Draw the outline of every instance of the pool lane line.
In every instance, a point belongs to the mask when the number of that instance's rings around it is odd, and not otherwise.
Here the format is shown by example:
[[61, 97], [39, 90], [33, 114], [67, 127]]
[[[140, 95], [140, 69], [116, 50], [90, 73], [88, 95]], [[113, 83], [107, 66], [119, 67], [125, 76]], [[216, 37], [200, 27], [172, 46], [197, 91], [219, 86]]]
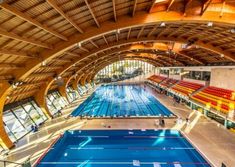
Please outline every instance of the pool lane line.
[[[143, 97], [140, 96], [140, 97], [143, 101], [147, 101], [146, 100], [152, 103], [153, 104], [145, 104], [150, 108], [150, 112], [151, 110], [155, 116], [156, 115], [155, 112], [155, 110], [156, 108], [158, 113], [159, 114], [165, 118], [170, 116], [166, 113], [165, 112], [162, 108], [163, 106], [164, 105], [157, 100], [159, 99], [152, 100], [150, 99], [152, 98], [154, 99], [154, 95], [147, 91], [140, 86], [139, 87], [141, 88], [134, 88], [138, 90], [138, 89], [142, 89], [143, 93], [143, 95], [142, 93]], [[154, 105], [156, 107], [154, 107], [155, 109], [153, 109], [153, 107]], [[147, 96], [149, 95], [150, 97]], [[169, 111], [171, 112], [170, 109]]]
[[[158, 101], [158, 99], [155, 99], [153, 93], [152, 95], [149, 91], [145, 91], [145, 88], [144, 91], [143, 95], [146, 99], [152, 103], [153, 103], [154, 106], [159, 110], [159, 114], [161, 114], [161, 116], [168, 117], [169, 115], [164, 111], [162, 107], [163, 107], [163, 104]], [[150, 97], [148, 97], [149, 94]], [[151, 107], [150, 107], [151, 109], [153, 108]], [[142, 86], [141, 88], [143, 89]], [[154, 99], [151, 99], [152, 98]]]
[[[156, 163], [160, 164], [161, 165], [165, 165], [169, 164], [168, 165], [172, 164], [172, 165], [176, 164], [189, 165], [208, 165], [208, 167], [210, 166], [210, 164], [205, 162], [141, 162], [140, 160], [140, 165], [150, 165]], [[121, 165], [126, 165], [133, 164], [133, 161], [120, 161], [120, 162], [118, 161], [114, 162], [116, 161], [111, 161], [107, 162], [103, 161], [104, 162], [97, 162], [93, 161], [95, 162], [88, 162], [85, 164], [101, 165], [108, 165], [112, 164]], [[49, 165], [50, 164], [66, 165], [70, 164], [77, 165], [84, 163], [84, 161], [69, 162], [63, 161], [65, 162], [42, 162], [41, 164]]]
[[32, 166], [35, 167], [39, 164], [40, 164], [40, 162], [46, 155], [52, 147], [53, 145], [54, 147], [54, 145], [63, 135], [64, 134], [59, 134], [57, 138], [54, 140], [52, 142], [47, 148], [44, 152], [35, 162]]
[[175, 137], [173, 136], [133, 136], [129, 135], [131, 136], [122, 136], [125, 138], [185, 138], [182, 136]]
[[[149, 111], [153, 113], [153, 117], [154, 116], [156, 115], [154, 109], [153, 111], [152, 106], [151, 108], [149, 104], [146, 104], [146, 99], [149, 100], [148, 98], [147, 98], [143, 95], [145, 97], [145, 101], [139, 94], [138, 97], [146, 107]], [[138, 89], [136, 88], [135, 88], [133, 89]], [[160, 117], [159, 115], [158, 117]], [[156, 112], [157, 112], [157, 111], [156, 110]], [[159, 114], [160, 114], [160, 113], [159, 112]]]
[[68, 149], [71, 150], [103, 150], [106, 148], [102, 147], [92, 147], [82, 148], [76, 147], [72, 147]]
[[[131, 97], [132, 97], [134, 102], [137, 107], [135, 108], [138, 108], [139, 114], [142, 112], [143, 113], [140, 109], [138, 104], [137, 103], [135, 97], [134, 99], [135, 96], [133, 94], [132, 89], [128, 89], [129, 92]], [[135, 110], [133, 110], [133, 114], [135, 112], [135, 115], [137, 115], [135, 111]], [[130, 104], [128, 104], [129, 108], [130, 110]], [[141, 116], [143, 116], [142, 114]], [[133, 87], [132, 86], [132, 88], [133, 88]], [[132, 103], [131, 102], [131, 104], [132, 104]]]
[[96, 138], [109, 138], [111, 136], [89, 136], [91, 135], [87, 136], [83, 135], [84, 136], [74, 136], [72, 137], [81, 138], [87, 137]]
[[[152, 96], [164, 106], [170, 111], [172, 116], [170, 117], [176, 118], [177, 116], [170, 108], [169, 109], [165, 103], [164, 105], [164, 101], [160, 99], [158, 99], [156, 95], [150, 91], [148, 91]], [[148, 85], [146, 86], [150, 87], [150, 90], [152, 88], [157, 89], [154, 87], [152, 87]]]
[[93, 117], [91, 118], [96, 118], [101, 116], [101, 114], [100, 114], [102, 109], [105, 107], [103, 106], [105, 102], [105, 99], [108, 98], [108, 92], [109, 94], [110, 90], [102, 90], [102, 92], [101, 92], [103, 95], [104, 96], [100, 102], [100, 106], [99, 104], [98, 108], [95, 113]]
[[195, 148], [191, 147], [127, 147], [128, 150], [197, 150]]
[[[105, 101], [106, 103], [105, 99], [108, 98], [109, 93], [110, 95], [110, 90], [106, 90], [102, 91], [102, 93], [104, 97], [102, 101], [100, 101], [100, 105], [99, 105], [97, 110], [96, 111], [94, 115], [94, 117], [100, 116], [100, 113], [101, 109], [105, 108], [103, 107], [102, 107], [104, 103]], [[99, 97], [98, 98], [99, 100]]]
[[82, 147], [84, 148], [76, 147], [71, 147], [67, 149], [72, 150], [112, 150], [110, 149], [115, 150], [196, 150], [195, 148], [191, 147], [111, 147], [113, 148], [109, 147], [105, 148], [106, 147]]
[[191, 139], [182, 131], [179, 131], [184, 138], [194, 147], [195, 147], [195, 148], [200, 155], [213, 167], [217, 167], [216, 166], [203, 152], [201, 152], [197, 145], [193, 143]]
[[[86, 104], [83, 105], [83, 103], [90, 103], [88, 102], [92, 99], [89, 100], [89, 97], [92, 97], [95, 93], [95, 92], [99, 87], [100, 89], [100, 85], [98, 86], [97, 86], [85, 100], [81, 103], [80, 103], [78, 107], [72, 111], [70, 115], [76, 117], [80, 116], [80, 113], [83, 112], [83, 111], [85, 107], [84, 105]], [[80, 112], [78, 114], [77, 112], [73, 115], [72, 115], [75, 110], [79, 108], [80, 107], [82, 107]]]
[[[173, 139], [177, 138], [181, 138], [186, 139], [182, 136], [177, 137], [171, 136], [135, 136], [129, 135], [131, 136], [120, 136], [118, 137], [131, 138], [155, 138], [153, 139], [158, 138], [175, 138]], [[85, 138], [89, 137], [94, 138], [105, 138], [114, 137], [112, 136], [93, 136], [89, 135], [85, 136], [87, 135], [83, 135], [81, 136], [73, 136], [73, 138]]]

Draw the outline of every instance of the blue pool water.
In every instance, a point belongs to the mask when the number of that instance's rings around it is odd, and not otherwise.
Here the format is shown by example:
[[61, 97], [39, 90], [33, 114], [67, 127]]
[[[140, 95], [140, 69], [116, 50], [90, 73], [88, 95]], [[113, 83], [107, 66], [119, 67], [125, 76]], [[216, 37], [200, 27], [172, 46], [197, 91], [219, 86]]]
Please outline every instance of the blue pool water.
[[67, 131], [51, 148], [38, 164], [37, 167], [121, 167], [132, 167], [136, 166], [145, 167], [211, 167], [207, 162], [197, 151], [184, 137], [179, 131], [173, 130], [96, 130], [83, 130], [81, 131]]
[[76, 109], [72, 112], [71, 116], [80, 116], [87, 117], [85, 116], [96, 117], [131, 117], [136, 116], [134, 117], [153, 116], [162, 116], [168, 117], [174, 115], [164, 106], [152, 95], [141, 87], [136, 85], [107, 85], [105, 86], [101, 86]]

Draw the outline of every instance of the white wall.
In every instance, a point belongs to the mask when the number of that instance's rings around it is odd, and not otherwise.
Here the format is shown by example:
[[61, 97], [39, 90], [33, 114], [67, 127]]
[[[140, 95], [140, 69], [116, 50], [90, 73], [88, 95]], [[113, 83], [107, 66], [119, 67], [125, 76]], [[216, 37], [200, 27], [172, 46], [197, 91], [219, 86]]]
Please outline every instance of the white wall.
[[235, 90], [235, 69], [233, 68], [215, 68], [211, 70], [211, 77], [210, 86], [212, 86], [224, 88], [226, 89]]

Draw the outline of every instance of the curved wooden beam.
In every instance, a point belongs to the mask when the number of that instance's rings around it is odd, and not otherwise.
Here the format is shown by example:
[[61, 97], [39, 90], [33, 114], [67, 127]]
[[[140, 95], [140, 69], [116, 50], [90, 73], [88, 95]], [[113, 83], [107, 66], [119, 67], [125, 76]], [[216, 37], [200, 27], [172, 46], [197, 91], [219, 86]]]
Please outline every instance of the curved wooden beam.
[[5, 127], [3, 121], [3, 112], [5, 101], [7, 96], [7, 92], [2, 91], [6, 88], [12, 86], [6, 81], [4, 81], [3, 86], [2, 88], [1, 86], [0, 93], [1, 96], [0, 101], [0, 137], [2, 141], [3, 146], [6, 148], [12, 148], [14, 145], [10, 138], [9, 137], [6, 131], [5, 132]]
[[[42, 60], [33, 61], [23, 70], [19, 70], [14, 73], [15, 78], [19, 80], [25, 78], [36, 69], [37, 69], [44, 60], [48, 61], [52, 59], [61, 54], [72, 47], [76, 44], [93, 38], [94, 37], [108, 33], [118, 29], [123, 29], [131, 27], [145, 25], [156, 24], [160, 23], [164, 21], [167, 25], [173, 22], [181, 22], [183, 23], [188, 22], [190, 23], [195, 22], [203, 24], [206, 24], [209, 20], [213, 22], [217, 22], [219, 24], [230, 25], [235, 23], [234, 16], [232, 15], [226, 15], [222, 19], [215, 17], [217, 13], [215, 12], [206, 12], [203, 16], [199, 17], [192, 16], [184, 17], [181, 13], [173, 12], [161, 12], [151, 13], [151, 14], [139, 12], [133, 18], [128, 16], [123, 16], [119, 18], [117, 22], [105, 22], [100, 25], [100, 28], [94, 27], [88, 28], [87, 31], [82, 34], [76, 34], [70, 37], [68, 41], [62, 42], [57, 44], [53, 50], [46, 50], [41, 53]], [[222, 54], [226, 57], [231, 59], [231, 60], [235, 61], [235, 56], [230, 53], [231, 52], [226, 52], [221, 49], [209, 44], [206, 44], [198, 40], [195, 44], [202, 47], [216, 52]], [[171, 38], [173, 37], [164, 40], [173, 41], [180, 41], [186, 44], [187, 40], [183, 38]]]
[[[29, 76], [32, 73], [39, 67], [40, 67], [43, 61], [48, 61], [52, 59], [66, 51], [71, 48], [78, 43], [91, 39], [95, 37], [102, 36], [115, 30], [120, 29], [129, 29], [132, 27], [147, 25], [155, 25], [164, 22], [167, 24], [178, 22], [185, 23], [193, 23], [206, 24], [209, 20], [216, 24], [225, 25], [231, 26], [231, 24], [235, 24], [235, 15], [233, 14], [224, 15], [222, 20], [217, 12], [213, 12], [207, 11], [201, 17], [189, 16], [186, 17], [181, 14], [183, 13], [173, 12], [167, 12], [162, 12], [150, 13], [140, 12], [136, 13], [134, 17], [130, 17], [125, 15], [119, 18], [116, 23], [108, 21], [101, 24], [99, 28], [97, 27], [92, 27], [88, 28], [83, 34], [76, 34], [69, 37], [67, 41], [60, 42], [54, 46], [52, 50], [46, 49], [39, 55], [43, 59], [36, 59], [27, 64], [25, 68], [13, 71], [13, 74], [16, 80], [23, 80]], [[206, 49], [213, 51], [224, 56], [232, 61], [235, 61], [235, 56], [231, 52], [225, 51], [222, 48], [211, 45], [212, 44], [205, 43], [199, 39], [194, 44]], [[1, 90], [0, 101], [4, 104], [6, 97], [5, 95], [9, 93], [12, 89], [9, 84], [4, 84]], [[174, 37], [166, 37], [160, 36], [159, 38], [153, 40], [159, 40], [172, 41], [186, 43], [188, 42], [187, 39]], [[11, 36], [15, 38], [21, 39], [21, 37], [17, 36]], [[0, 108], [0, 112], [2, 112], [2, 108]]]

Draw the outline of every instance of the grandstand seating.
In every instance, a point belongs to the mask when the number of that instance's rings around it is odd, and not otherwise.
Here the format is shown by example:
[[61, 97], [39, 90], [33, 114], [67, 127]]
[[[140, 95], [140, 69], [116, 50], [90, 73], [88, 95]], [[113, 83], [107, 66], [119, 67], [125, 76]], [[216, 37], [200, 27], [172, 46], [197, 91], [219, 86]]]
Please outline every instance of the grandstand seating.
[[[208, 105], [208, 104], [213, 108], [221, 111], [222, 112], [227, 114], [230, 108], [231, 107], [235, 104], [235, 92], [234, 92], [231, 90], [224, 89], [210, 86], [192, 96], [192, 100], [193, 99], [202, 103], [206, 105]], [[230, 106], [231, 104], [232, 106]]]
[[161, 82], [165, 79], [167, 78], [162, 76], [156, 75], [153, 75], [147, 79], [150, 80], [156, 83], [160, 83]]
[[188, 96], [197, 90], [203, 87], [205, 85], [190, 82], [184, 81], [180, 81], [180, 82], [176, 84], [172, 87], [170, 88], [174, 91], [186, 96]]
[[171, 78], [168, 78], [166, 79], [162, 82], [159, 84], [163, 87], [169, 87], [173, 85], [179, 81]]

